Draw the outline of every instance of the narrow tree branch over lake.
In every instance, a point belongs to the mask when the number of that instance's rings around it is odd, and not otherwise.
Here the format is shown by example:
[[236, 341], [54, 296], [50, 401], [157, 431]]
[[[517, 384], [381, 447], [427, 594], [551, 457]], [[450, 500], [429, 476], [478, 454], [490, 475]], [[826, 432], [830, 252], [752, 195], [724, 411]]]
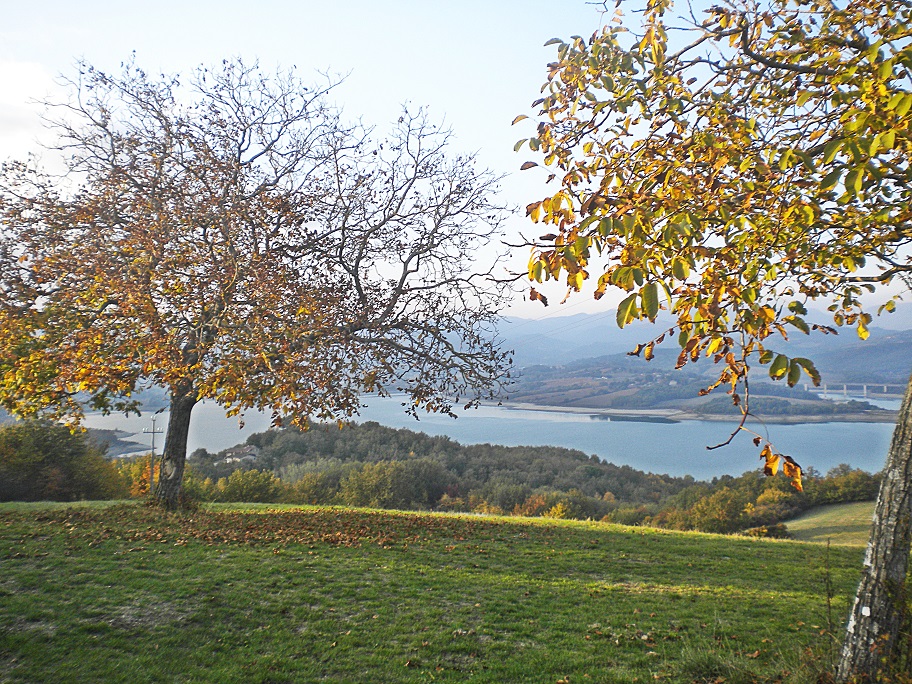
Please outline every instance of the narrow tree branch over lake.
[[474, 157], [448, 154], [449, 133], [438, 129], [421, 113], [405, 111], [387, 139], [360, 125], [346, 125], [327, 99], [333, 84], [310, 89], [292, 72], [265, 73], [238, 60], [198, 70], [189, 78], [149, 75], [130, 62], [116, 75], [83, 64], [69, 85], [70, 101], [49, 104], [47, 120], [58, 135], [56, 149], [65, 155], [66, 173], [55, 177], [29, 162], [4, 164], [0, 179], [0, 404], [19, 415], [41, 414], [77, 422], [85, 409], [130, 410], [132, 392], [151, 383], [169, 388], [171, 407], [157, 497], [171, 507], [178, 505], [191, 413], [199, 400], [214, 399], [232, 415], [251, 408], [272, 411], [276, 425], [285, 420], [304, 427], [311, 418], [341, 420], [357, 412], [362, 392], [406, 391], [409, 410], [451, 411], [456, 404], [472, 404], [497, 395], [509, 359], [494, 341], [496, 314], [505, 299], [474, 254], [498, 233], [504, 213], [493, 199], [498, 178], [476, 167]]

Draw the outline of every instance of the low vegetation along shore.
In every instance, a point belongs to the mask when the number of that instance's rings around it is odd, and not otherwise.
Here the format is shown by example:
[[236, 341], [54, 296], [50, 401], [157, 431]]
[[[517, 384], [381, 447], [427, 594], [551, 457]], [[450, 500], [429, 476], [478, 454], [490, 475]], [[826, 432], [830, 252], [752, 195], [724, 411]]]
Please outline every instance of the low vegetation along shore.
[[113, 505], [0, 504], [0, 682], [194, 681], [199, 682], [611, 682], [815, 682], [832, 662], [836, 640], [858, 577], [862, 552], [859, 548], [630, 528], [606, 523], [374, 511], [337, 507], [265, 507], [212, 505], [181, 514], [169, 514], [134, 503]]

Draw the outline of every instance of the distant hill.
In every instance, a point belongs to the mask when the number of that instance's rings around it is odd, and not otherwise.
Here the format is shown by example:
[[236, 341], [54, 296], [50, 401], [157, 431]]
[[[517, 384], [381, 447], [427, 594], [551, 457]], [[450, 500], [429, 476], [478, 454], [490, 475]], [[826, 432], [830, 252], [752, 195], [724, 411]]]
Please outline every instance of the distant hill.
[[[538, 319], [506, 318], [499, 329], [506, 346], [515, 350], [514, 363], [519, 366], [567, 364], [582, 359], [625, 353], [636, 347], [637, 343], [644, 342], [660, 334], [662, 330], [659, 324], [654, 325], [638, 322], [621, 329], [616, 325], [614, 309], [604, 313], [592, 314], [579, 314]], [[670, 317], [666, 323], [671, 324]]]
[[[571, 366], [587, 359], [623, 354], [660, 334], [672, 324], [669, 316], [653, 325], [639, 322], [622, 329], [617, 328], [614, 309], [601, 313], [551, 317], [537, 320], [516, 318], [507, 318], [499, 329], [506, 347], [515, 350], [514, 363], [519, 368], [535, 366]], [[860, 341], [853, 328], [842, 328], [837, 335], [827, 335], [815, 332], [807, 336], [795, 330], [788, 341], [781, 339], [766, 340], [768, 346], [787, 355], [813, 358], [826, 383], [879, 383], [906, 384], [912, 371], [912, 305], [897, 307], [897, 313], [876, 319], [875, 323], [887, 322], [892, 326], [908, 322], [910, 328], [901, 330], [873, 327], [868, 341]], [[656, 357], [649, 365], [641, 359], [631, 359], [631, 369], [634, 373], [642, 366], [642, 372], [672, 369], [679, 350], [673, 338], [657, 349]], [[687, 368], [698, 376], [705, 376], [713, 372], [712, 364], [704, 362]], [[812, 314], [812, 318], [824, 322], [823, 314]]]

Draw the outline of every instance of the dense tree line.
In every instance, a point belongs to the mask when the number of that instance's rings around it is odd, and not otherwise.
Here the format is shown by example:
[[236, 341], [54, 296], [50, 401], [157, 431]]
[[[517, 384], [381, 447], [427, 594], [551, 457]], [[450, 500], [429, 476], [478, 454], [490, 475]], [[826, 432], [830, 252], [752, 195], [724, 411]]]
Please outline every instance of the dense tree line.
[[[683, 408], [707, 414], [740, 414], [729, 397], [716, 397], [699, 400], [700, 392], [708, 383], [705, 372], [675, 370], [675, 355], [660, 350], [649, 366], [638, 365], [626, 354], [584, 359], [553, 366], [538, 365], [522, 368], [510, 393], [511, 400], [544, 405], [569, 406], [608, 409], [624, 409]], [[877, 407], [865, 401], [854, 400], [842, 402], [821, 399], [819, 393], [802, 387], [760, 380], [751, 386], [751, 409], [754, 413], [768, 415], [834, 415], [878, 411]]]
[[193, 474], [187, 489], [203, 498], [224, 500], [234, 471], [257, 470], [273, 473], [286, 488], [284, 500], [313, 504], [338, 504], [391, 508], [439, 509], [540, 515], [551, 511], [574, 517], [604, 518], [622, 502], [657, 503], [692, 484], [693, 479], [643, 473], [627, 466], [609, 464], [578, 451], [556, 447], [508, 447], [486, 444], [464, 446], [446, 437], [434, 437], [404, 429], [398, 430], [370, 422], [340, 430], [334, 425], [317, 425], [307, 432], [289, 429], [253, 434], [246, 443], [257, 451], [237, 458], [238, 448], [215, 454], [199, 449], [189, 457]]
[[[317, 505], [342, 505], [392, 509], [436, 510], [585, 519], [722, 533], [782, 534], [781, 523], [814, 505], [874, 499], [881, 478], [843, 464], [822, 476], [811, 469], [806, 473], [804, 492], [793, 490], [785, 479], [764, 477], [755, 472], [717, 478], [709, 482], [648, 473], [607, 463], [578, 451], [557, 447], [509, 447], [486, 444], [465, 446], [446, 437], [434, 437], [404, 429], [392, 429], [370, 422], [341, 429], [333, 425], [317, 425], [305, 433], [294, 429], [272, 430], [250, 436], [246, 445], [214, 454], [199, 449], [191, 455], [185, 494], [199, 501], [230, 502], [282, 502]], [[67, 428], [46, 422], [26, 421], [0, 427], [0, 500], [64, 500], [143, 497], [149, 494], [151, 460], [146, 456], [111, 461], [104, 458], [104, 449], [84, 433], [71, 433]]]
[[666, 499], [658, 506], [622, 507], [610, 515], [609, 519], [628, 524], [642, 524], [673, 529], [726, 533], [746, 531], [762, 536], [785, 536], [781, 523], [814, 506], [835, 503], [875, 500], [881, 477], [843, 464], [832, 469], [824, 476], [809, 468], [804, 477], [804, 491], [800, 492], [791, 487], [786, 479], [768, 478], [751, 470], [739, 477], [724, 476], [707, 483], [697, 483]]
[[617, 466], [575, 450], [556, 447], [509, 447], [486, 444], [464, 446], [446, 437], [435, 437], [405, 429], [393, 429], [369, 422], [340, 429], [333, 425], [318, 425], [306, 432], [291, 429], [266, 431], [249, 437], [246, 451], [237, 448], [214, 454], [198, 449], [190, 458], [192, 473], [187, 489], [200, 499], [219, 501], [284, 501], [317, 505], [334, 504], [386, 508], [451, 510], [522, 515], [599, 519], [626, 524], [644, 524], [675, 529], [730, 533], [753, 528], [755, 534], [779, 534], [776, 525], [815, 505], [874, 499], [880, 477], [842, 464], [823, 476], [810, 469], [806, 476], [804, 493], [793, 490], [785, 479], [766, 478], [752, 471], [739, 477], [725, 476], [709, 482], [645, 473], [626, 466]]
[[[819, 401], [795, 403], [782, 399], [763, 396], [756, 396], [751, 399], [751, 410], [761, 415], [774, 416], [786, 415], [807, 416], [825, 416], [867, 412], [883, 410], [866, 401], [860, 401], [854, 399], [842, 402], [830, 401]], [[712, 399], [698, 406], [695, 410], [707, 414], [739, 414], [738, 410], [729, 397], [721, 396]]]

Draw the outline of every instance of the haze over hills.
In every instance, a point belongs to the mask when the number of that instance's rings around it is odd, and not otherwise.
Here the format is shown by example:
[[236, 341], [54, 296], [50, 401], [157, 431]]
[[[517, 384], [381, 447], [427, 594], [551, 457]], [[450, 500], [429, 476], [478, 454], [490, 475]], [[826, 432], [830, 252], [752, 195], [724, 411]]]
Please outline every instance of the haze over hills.
[[[672, 419], [734, 415], [737, 411], [722, 390], [701, 398], [698, 392], [717, 378], [720, 369], [706, 357], [675, 371], [679, 348], [673, 336], [655, 349], [655, 358], [650, 362], [626, 354], [640, 343], [647, 342], [671, 328], [670, 316], [653, 325], [639, 322], [619, 330], [613, 312], [550, 317], [539, 320], [509, 319], [501, 330], [506, 346], [515, 349], [516, 381], [508, 393], [511, 401], [579, 410], [592, 409], [611, 414], [613, 419], [622, 419], [624, 413], [641, 412], [643, 416], [668, 413]], [[843, 327], [835, 334], [814, 332], [808, 336], [795, 329], [787, 340], [778, 337], [766, 340], [767, 347], [791, 357], [812, 358], [821, 374], [822, 382], [838, 388], [841, 384], [891, 385], [872, 389], [869, 398], [900, 395], [912, 371], [912, 329], [901, 330], [873, 327], [868, 341], [860, 341], [854, 328]], [[864, 400], [833, 402], [819, 396], [806, 376], [796, 388], [788, 388], [784, 382], [772, 382], [759, 367], [752, 385], [751, 413], [786, 422], [840, 420], [870, 420], [890, 423], [896, 415]], [[895, 326], [907, 321], [912, 328], [912, 306], [900, 307], [895, 315], [875, 319]], [[807, 319], [812, 323], [827, 324], [826, 312], [811, 312]]]
[[[875, 319], [870, 338], [865, 341], [859, 339], [853, 328], [845, 327], [836, 335], [815, 332], [806, 336], [796, 329], [788, 341], [781, 339], [767, 340], [768, 347], [790, 356], [801, 356], [813, 359], [821, 373], [823, 381], [831, 383], [906, 383], [912, 370], [912, 305], [898, 306], [895, 313]], [[647, 342], [672, 326], [668, 315], [654, 324], [638, 322], [621, 329], [616, 326], [614, 310], [601, 313], [550, 317], [537, 320], [516, 318], [507, 318], [500, 330], [505, 346], [515, 350], [514, 363], [519, 368], [537, 365], [561, 366], [587, 359], [626, 354], [640, 343]], [[643, 359], [632, 358], [630, 363], [642, 365], [644, 370], [672, 369], [679, 350], [673, 338], [656, 348], [656, 357], [648, 366]], [[687, 367], [699, 375], [713, 373], [712, 364], [704, 362]], [[825, 313], [813, 311], [808, 319], [821, 324], [826, 322]]]

